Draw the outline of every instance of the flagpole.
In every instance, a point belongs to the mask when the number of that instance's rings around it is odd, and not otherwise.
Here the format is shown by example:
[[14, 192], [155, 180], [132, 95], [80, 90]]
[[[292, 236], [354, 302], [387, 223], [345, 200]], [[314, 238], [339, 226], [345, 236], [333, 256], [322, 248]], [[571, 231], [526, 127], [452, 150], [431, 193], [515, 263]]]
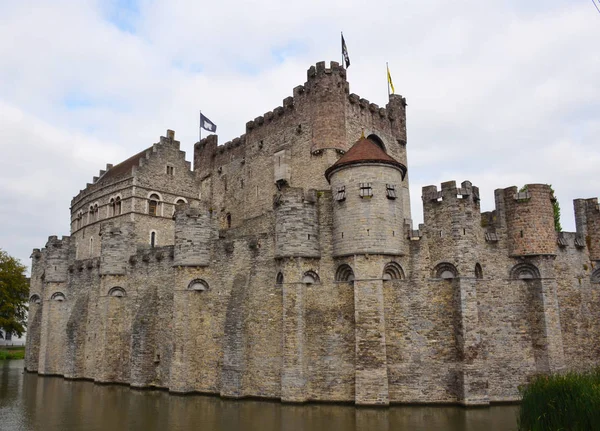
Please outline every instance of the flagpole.
[[202, 128], [201, 125], [202, 123], [201, 118], [202, 114], [201, 113], [201, 109], [199, 112], [200, 117], [199, 115], [199, 143], [201, 140], [201, 132]]
[[389, 75], [389, 69], [388, 62], [386, 62], [386, 80], [387, 84], [388, 100], [390, 99], [390, 92]]
[[344, 57], [343, 40], [343, 32], [341, 32], [341, 36], [342, 50], [341, 48], [342, 53], [342, 57], [341, 62], [342, 68], [345, 68], [344, 63]]

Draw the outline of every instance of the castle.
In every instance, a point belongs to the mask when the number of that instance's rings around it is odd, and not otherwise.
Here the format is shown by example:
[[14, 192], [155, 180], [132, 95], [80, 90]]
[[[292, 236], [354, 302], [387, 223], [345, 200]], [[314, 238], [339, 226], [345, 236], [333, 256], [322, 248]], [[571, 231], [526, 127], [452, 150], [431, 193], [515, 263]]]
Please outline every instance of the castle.
[[468, 181], [423, 187], [424, 224], [412, 227], [409, 197], [405, 98], [393, 94], [384, 108], [350, 93], [345, 69], [335, 62], [309, 67], [306, 81], [277, 108], [246, 123], [246, 134], [220, 146], [213, 134], [194, 145], [193, 170], [172, 130], [150, 147], [117, 165], [108, 165], [71, 201], [71, 236], [49, 238], [45, 248], [33, 250], [26, 369], [40, 374], [167, 389], [176, 393], [207, 393], [230, 397], [264, 397], [288, 402], [335, 401], [367, 405], [398, 403], [454, 403], [476, 405], [519, 400], [518, 387], [535, 374], [587, 369], [600, 363], [600, 212], [597, 199], [575, 199], [576, 233], [554, 231], [553, 194], [548, 185], [538, 184], [495, 190], [496, 211], [480, 214], [479, 189]]

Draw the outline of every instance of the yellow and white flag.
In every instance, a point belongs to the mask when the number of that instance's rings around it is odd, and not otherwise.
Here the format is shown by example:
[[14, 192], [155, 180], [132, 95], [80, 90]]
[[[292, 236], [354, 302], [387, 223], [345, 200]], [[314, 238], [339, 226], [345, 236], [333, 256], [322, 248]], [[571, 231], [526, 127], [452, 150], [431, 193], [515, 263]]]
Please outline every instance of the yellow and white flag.
[[389, 69], [389, 67], [386, 63], [387, 71], [387, 77], [389, 86], [391, 89], [391, 94], [395, 94], [394, 86], [392, 80], [391, 75]]

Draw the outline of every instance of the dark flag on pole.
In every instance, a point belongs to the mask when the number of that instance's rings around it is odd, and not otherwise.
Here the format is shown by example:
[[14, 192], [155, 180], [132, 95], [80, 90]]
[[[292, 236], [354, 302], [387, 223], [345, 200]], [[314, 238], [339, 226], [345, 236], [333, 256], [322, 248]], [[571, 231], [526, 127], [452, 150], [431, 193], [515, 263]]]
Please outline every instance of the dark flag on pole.
[[201, 113], [200, 114], [200, 127], [210, 132], [216, 132], [217, 128], [217, 126], [205, 116]]
[[350, 61], [346, 44], [342, 32], [341, 37], [342, 53], [343, 59], [345, 63], [345, 67], [348, 68], [350, 65]]

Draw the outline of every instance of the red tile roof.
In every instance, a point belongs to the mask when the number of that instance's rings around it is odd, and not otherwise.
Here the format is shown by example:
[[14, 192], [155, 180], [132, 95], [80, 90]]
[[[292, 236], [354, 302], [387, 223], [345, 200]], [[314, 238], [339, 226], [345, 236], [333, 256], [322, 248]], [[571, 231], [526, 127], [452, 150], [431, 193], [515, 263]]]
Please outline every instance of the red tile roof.
[[332, 173], [342, 167], [350, 165], [366, 163], [381, 163], [395, 166], [401, 170], [403, 178], [406, 173], [406, 167], [389, 155], [379, 146], [374, 142], [369, 139], [363, 137], [356, 142], [347, 152], [330, 167], [324, 172], [328, 182]]

